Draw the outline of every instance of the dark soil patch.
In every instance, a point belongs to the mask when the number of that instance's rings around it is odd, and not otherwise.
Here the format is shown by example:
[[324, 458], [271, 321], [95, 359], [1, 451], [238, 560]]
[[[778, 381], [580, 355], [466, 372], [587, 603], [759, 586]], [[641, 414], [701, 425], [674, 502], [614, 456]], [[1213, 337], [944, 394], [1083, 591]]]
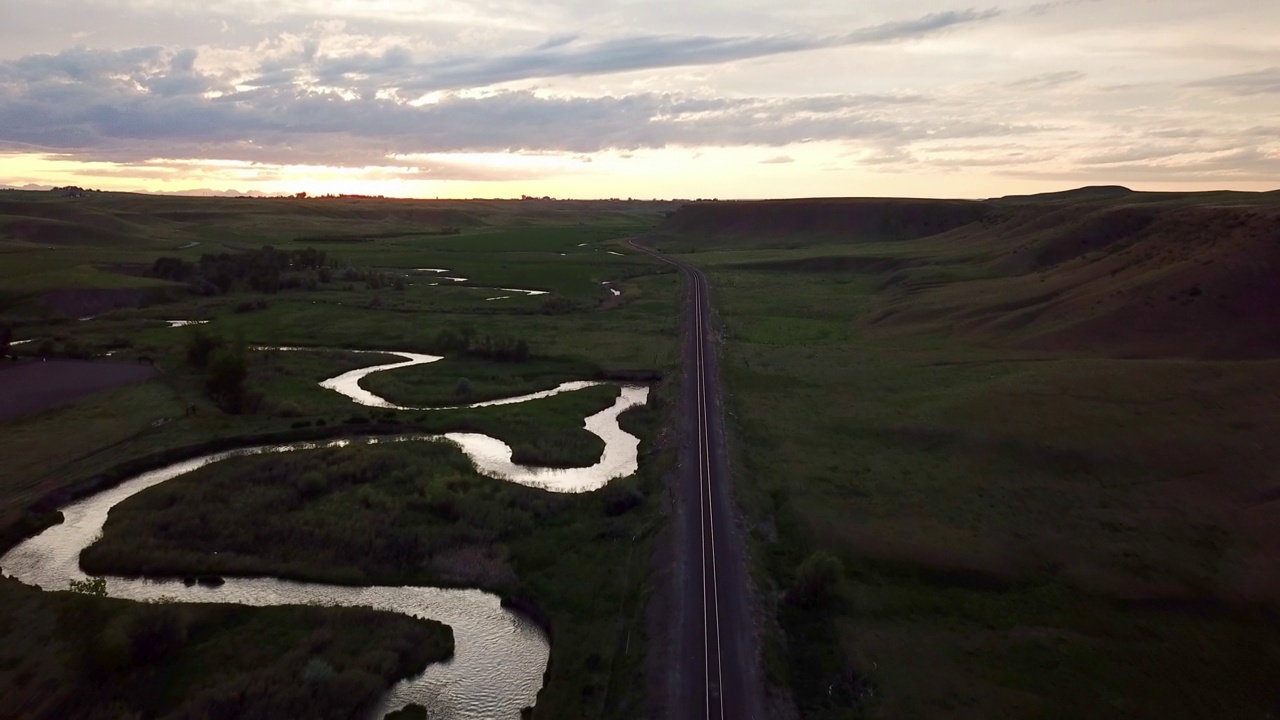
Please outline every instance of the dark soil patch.
[[58, 360], [43, 362], [0, 362], [0, 422], [72, 402], [79, 398], [125, 384], [142, 381], [159, 373], [154, 366], [145, 364]]

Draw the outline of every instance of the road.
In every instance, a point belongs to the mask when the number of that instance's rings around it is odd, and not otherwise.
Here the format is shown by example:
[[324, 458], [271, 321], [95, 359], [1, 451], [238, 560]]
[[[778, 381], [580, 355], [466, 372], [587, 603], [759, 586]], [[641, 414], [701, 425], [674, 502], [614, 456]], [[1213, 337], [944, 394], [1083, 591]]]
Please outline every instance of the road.
[[632, 241], [632, 247], [678, 267], [686, 278], [686, 315], [683, 357], [686, 370], [683, 399], [686, 422], [681, 466], [682, 472], [676, 494], [676, 544], [681, 561], [676, 562], [675, 603], [677, 624], [674, 671], [682, 674], [676, 681], [676, 720], [761, 720], [765, 717], [761, 670], [751, 610], [751, 588], [745, 547], [731, 493], [715, 344], [707, 280], [701, 270]]

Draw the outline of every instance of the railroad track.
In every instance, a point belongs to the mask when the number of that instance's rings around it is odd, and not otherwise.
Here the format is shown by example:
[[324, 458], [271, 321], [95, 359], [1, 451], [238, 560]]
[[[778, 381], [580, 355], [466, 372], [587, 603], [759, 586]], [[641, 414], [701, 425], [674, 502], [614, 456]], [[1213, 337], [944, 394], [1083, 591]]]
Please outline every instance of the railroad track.
[[750, 590], [744, 544], [738, 532], [729, 487], [722, 421], [718, 404], [718, 379], [714, 345], [711, 340], [710, 305], [706, 276], [697, 268], [629, 240], [631, 247], [678, 267], [688, 280], [688, 306], [684, 355], [687, 371], [685, 400], [689, 423], [682, 482], [677, 496], [685, 511], [677, 513], [679, 546], [685, 560], [677, 568], [688, 574], [676, 585], [681, 588], [677, 602], [681, 631], [677, 636], [684, 675], [677, 718], [713, 720], [753, 720], [764, 717], [757, 658], [748, 601]]

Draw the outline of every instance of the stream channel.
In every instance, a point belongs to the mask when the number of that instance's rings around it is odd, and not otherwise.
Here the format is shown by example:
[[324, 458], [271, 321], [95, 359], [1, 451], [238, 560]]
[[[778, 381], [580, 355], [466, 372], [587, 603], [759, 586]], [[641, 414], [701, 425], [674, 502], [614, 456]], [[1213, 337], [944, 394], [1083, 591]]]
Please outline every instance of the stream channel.
[[[438, 621], [453, 628], [456, 653], [450, 660], [430, 665], [422, 675], [398, 682], [377, 706], [377, 717], [415, 702], [428, 708], [429, 717], [462, 720], [519, 718], [522, 708], [534, 705], [549, 658], [549, 642], [541, 629], [525, 618], [500, 606], [499, 597], [479, 590], [426, 587], [348, 587], [265, 578], [228, 578], [221, 587], [188, 586], [179, 580], [107, 578], [108, 596], [141, 601], [168, 599], [186, 602], [233, 603], [254, 606], [309, 604], [370, 607]], [[19, 544], [0, 559], [0, 569], [21, 581], [48, 590], [66, 590], [69, 581], [86, 579], [78, 564], [81, 551], [99, 538], [110, 509], [132, 495], [205, 466], [232, 457], [392, 442], [449, 442], [461, 448], [482, 475], [559, 492], [586, 492], [636, 472], [639, 440], [619, 427], [618, 416], [627, 409], [647, 403], [649, 387], [624, 384], [614, 405], [585, 419], [583, 426], [606, 442], [600, 461], [587, 468], [544, 468], [512, 464], [510, 447], [498, 439], [475, 433], [420, 434], [247, 447], [198, 457], [135, 476], [116, 486], [62, 508], [64, 521]], [[404, 409], [360, 387], [359, 380], [370, 373], [435, 362], [441, 357], [402, 352], [369, 351], [401, 357], [404, 361], [363, 368], [323, 381], [320, 386], [339, 392], [359, 404], [374, 407]], [[602, 383], [573, 381], [547, 391], [464, 406], [471, 408], [526, 402]], [[301, 352], [300, 348], [273, 348]]]

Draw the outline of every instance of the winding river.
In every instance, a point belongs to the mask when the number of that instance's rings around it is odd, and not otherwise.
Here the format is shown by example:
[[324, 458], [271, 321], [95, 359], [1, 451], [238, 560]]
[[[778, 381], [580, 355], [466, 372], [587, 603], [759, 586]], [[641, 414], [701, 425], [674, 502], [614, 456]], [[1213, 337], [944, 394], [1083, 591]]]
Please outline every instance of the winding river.
[[[444, 622], [454, 630], [455, 656], [446, 662], [431, 664], [422, 675], [398, 682], [376, 708], [379, 716], [414, 702], [427, 707], [430, 717], [470, 720], [520, 717], [521, 709], [534, 704], [549, 657], [549, 643], [543, 632], [531, 622], [501, 607], [499, 597], [479, 590], [424, 587], [348, 587], [270, 579], [229, 578], [222, 587], [187, 586], [179, 581], [109, 577], [106, 584], [110, 597], [144, 601], [165, 598], [188, 602], [229, 603], [257, 606], [315, 603], [345, 606], [366, 606]], [[585, 419], [583, 426], [606, 442], [599, 462], [587, 468], [550, 469], [511, 463], [511, 448], [496, 438], [474, 433], [427, 434], [248, 447], [186, 460], [130, 478], [123, 483], [63, 508], [64, 521], [21, 543], [0, 559], [0, 568], [20, 581], [50, 590], [66, 589], [69, 581], [87, 577], [79, 568], [79, 553], [100, 537], [109, 511], [120, 502], [153, 486], [232, 457], [392, 442], [449, 442], [458, 446], [484, 475], [559, 492], [583, 492], [636, 472], [639, 440], [619, 427], [618, 416], [627, 409], [648, 402], [648, 387], [624, 384], [614, 405]], [[404, 360], [363, 368], [323, 381], [321, 385], [366, 406], [405, 409], [359, 387], [359, 380], [370, 373], [434, 362], [442, 358], [406, 352], [381, 352]], [[485, 407], [531, 401], [600, 384], [585, 382], [565, 383], [548, 391], [439, 410]]]
[[[495, 291], [494, 290], [510, 292], [530, 296], [548, 295], [549, 291], [516, 288], [496, 287], [468, 286], [471, 289]], [[463, 283], [468, 282], [469, 278], [453, 276], [444, 276], [443, 273], [451, 272], [450, 270], [442, 268], [416, 268], [415, 271], [425, 273], [435, 273], [443, 279], [459, 283]], [[498, 296], [486, 298], [486, 300], [494, 300], [507, 299], [511, 296]], [[432, 285], [439, 285], [438, 281], [437, 283], [429, 283]]]

